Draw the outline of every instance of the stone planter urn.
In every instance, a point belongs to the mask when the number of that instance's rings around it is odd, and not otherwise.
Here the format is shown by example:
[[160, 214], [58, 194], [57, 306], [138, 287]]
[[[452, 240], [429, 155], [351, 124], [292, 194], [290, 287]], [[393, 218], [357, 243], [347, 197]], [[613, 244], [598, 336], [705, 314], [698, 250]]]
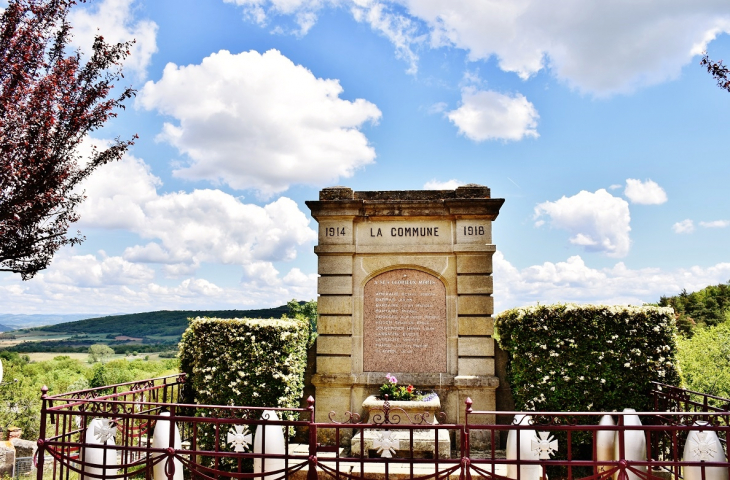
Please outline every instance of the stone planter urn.
[[[438, 458], [450, 458], [450, 439], [448, 430], [428, 428], [439, 424], [438, 418], [442, 420], [446, 417], [441, 411], [440, 399], [436, 397], [427, 401], [387, 401], [370, 395], [362, 404], [365, 422], [374, 428], [366, 428], [354, 434], [351, 441], [351, 452], [353, 456], [359, 456], [361, 452], [361, 444], [365, 445], [363, 456], [368, 457], [372, 455], [387, 458], [396, 456], [408, 458], [412, 455], [410, 451], [411, 435], [413, 436], [413, 458], [434, 458], [436, 454], [435, 440], [438, 436]], [[422, 428], [405, 429], [391, 428], [378, 428], [382, 426], [417, 426]]]

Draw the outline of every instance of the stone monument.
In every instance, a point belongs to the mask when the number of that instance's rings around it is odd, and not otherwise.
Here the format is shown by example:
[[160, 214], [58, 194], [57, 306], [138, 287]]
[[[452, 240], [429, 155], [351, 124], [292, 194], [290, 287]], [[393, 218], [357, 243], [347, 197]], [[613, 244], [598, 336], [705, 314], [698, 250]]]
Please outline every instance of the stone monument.
[[489, 188], [471, 184], [453, 190], [431, 191], [355, 191], [346, 187], [330, 187], [320, 191], [319, 200], [305, 202], [319, 225], [319, 240], [314, 252], [318, 255], [318, 330], [316, 372], [312, 379], [316, 392], [316, 421], [327, 421], [330, 410], [341, 416], [347, 411], [361, 413], [362, 403], [369, 395], [376, 394], [387, 373], [396, 374], [401, 384], [411, 384], [419, 389], [438, 392], [448, 423], [463, 422], [465, 398], [472, 397], [474, 410], [496, 410], [495, 391], [499, 383], [495, 370], [493, 330], [492, 261], [496, 246], [492, 244], [491, 226], [505, 200], [491, 198]]

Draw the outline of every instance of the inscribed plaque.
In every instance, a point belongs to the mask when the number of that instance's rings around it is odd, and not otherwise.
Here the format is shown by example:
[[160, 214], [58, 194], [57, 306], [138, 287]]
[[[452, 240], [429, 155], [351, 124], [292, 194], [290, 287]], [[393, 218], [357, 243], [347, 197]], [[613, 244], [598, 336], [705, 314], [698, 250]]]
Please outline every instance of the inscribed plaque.
[[446, 314], [446, 293], [444, 284], [435, 276], [414, 269], [396, 269], [377, 275], [367, 282], [364, 289], [363, 330], [363, 371], [413, 373], [441, 373], [447, 371]]

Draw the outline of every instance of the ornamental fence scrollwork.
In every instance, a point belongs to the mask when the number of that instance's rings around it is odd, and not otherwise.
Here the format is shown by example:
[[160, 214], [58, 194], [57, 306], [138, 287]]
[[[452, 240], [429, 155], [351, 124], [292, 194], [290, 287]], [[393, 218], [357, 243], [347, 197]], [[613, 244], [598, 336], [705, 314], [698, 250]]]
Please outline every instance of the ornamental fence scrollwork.
[[347, 424], [357, 424], [361, 422], [361, 415], [359, 414], [348, 411], [344, 414], [345, 419], [341, 422], [336, 420], [337, 414], [335, 411], [329, 411], [328, 417], [331, 423], [340, 424], [340, 425]]

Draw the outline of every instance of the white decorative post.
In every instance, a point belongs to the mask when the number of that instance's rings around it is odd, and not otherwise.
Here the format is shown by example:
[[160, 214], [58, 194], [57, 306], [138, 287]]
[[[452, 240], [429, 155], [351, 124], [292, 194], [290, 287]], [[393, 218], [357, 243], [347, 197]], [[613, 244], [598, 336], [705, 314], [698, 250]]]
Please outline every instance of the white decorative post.
[[117, 467], [117, 454], [116, 449], [90, 446], [91, 445], [100, 445], [115, 446], [116, 427], [110, 419], [102, 418], [96, 418], [92, 420], [87, 428], [85, 436], [85, 445], [82, 449], [82, 461], [84, 462], [83, 471], [84, 475], [95, 475], [95, 478], [108, 477], [116, 475]]
[[[269, 425], [266, 426], [258, 425], [254, 437], [254, 445], [253, 452], [259, 454], [263, 453], [267, 454], [282, 455], [286, 454], [286, 447], [283, 429], [281, 426]], [[254, 473], [265, 473], [285, 469], [285, 464], [284, 459], [263, 458], [254, 458]], [[262, 420], [270, 420], [277, 421], [280, 419], [274, 410], [266, 410], [262, 415]], [[268, 475], [262, 478], [279, 478], [283, 476], [282, 472], [274, 475]], [[265, 431], [265, 440], [263, 439]]]
[[[598, 430], [596, 436], [596, 460], [600, 462], [611, 461], [615, 460], [614, 456], [615, 452], [615, 445], [616, 431], [612, 430]], [[603, 415], [598, 425], [615, 426], [615, 423], [611, 415]], [[600, 465], [598, 468], [598, 472], [604, 472], [612, 468], [612, 465]]]
[[[533, 449], [533, 440], [540, 440], [535, 430], [519, 430], [519, 446], [517, 443], [517, 430], [510, 430], [508, 434], [506, 448], [506, 458], [509, 460], [516, 460], [518, 450], [520, 461], [536, 461], [540, 459], [539, 449]], [[520, 480], [540, 480], [541, 476], [541, 467], [538, 465], [522, 465], [520, 469]], [[529, 425], [532, 420], [531, 416], [523, 415], [516, 415], [512, 423], [516, 425]], [[517, 479], [517, 465], [507, 465], [507, 477], [513, 479]]]
[[[171, 424], [174, 429], [173, 436], [173, 445], [170, 445], [170, 435], [171, 421], [159, 419], [156, 422], [152, 443], [152, 447], [162, 449], [174, 448], [176, 450], [181, 449], [181, 437], [177, 425]], [[163, 457], [158, 463], [153, 466], [153, 476], [154, 480], [169, 480], [165, 472], [168, 459]], [[174, 471], [172, 480], [184, 480], [182, 462], [178, 459], [173, 459]], [[161, 417], [170, 417], [170, 412], [164, 412], [159, 415]], [[155, 457], [166, 455], [157, 453]]]
[[[715, 431], [707, 430], [694, 430], [689, 432], [685, 446], [683, 456], [683, 461], [688, 462], [726, 462], [725, 452]], [[728, 469], [725, 467], [704, 467], [704, 480], [728, 480]], [[703, 480], [702, 471], [703, 467], [697, 466], [687, 466], [683, 468], [684, 480]], [[705, 421], [695, 421], [694, 426], [705, 426], [710, 425]]]
[[[645, 432], [642, 430], [626, 430], [623, 436], [624, 452], [625, 454], [624, 459], [631, 461], [647, 461], [646, 441]], [[623, 426], [641, 426], [642, 424], [638, 415], [623, 415]], [[622, 433], [617, 431], [616, 434], [614, 454], [616, 460], [623, 460], [620, 456], [620, 444], [621, 440], [619, 436]], [[640, 480], [643, 478], [627, 469], [628, 480]], [[643, 472], [647, 471], [647, 466], [632, 465], [633, 468]], [[625, 413], [635, 413], [634, 409], [627, 408], [622, 411]], [[619, 472], [614, 475], [614, 480], [618, 480]]]

